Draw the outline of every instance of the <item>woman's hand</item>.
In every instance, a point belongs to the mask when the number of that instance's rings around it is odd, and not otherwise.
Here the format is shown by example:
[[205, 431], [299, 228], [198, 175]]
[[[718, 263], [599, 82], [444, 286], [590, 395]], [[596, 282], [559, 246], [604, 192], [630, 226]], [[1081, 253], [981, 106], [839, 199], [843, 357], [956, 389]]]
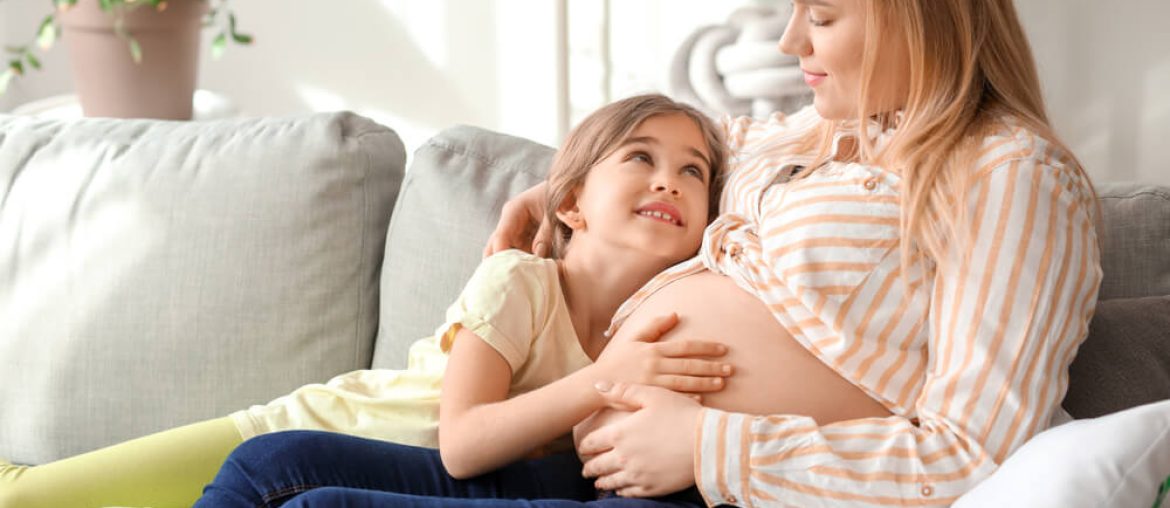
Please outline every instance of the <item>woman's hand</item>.
[[551, 247], [552, 225], [545, 220], [545, 196], [547, 184], [541, 183], [525, 191], [506, 202], [501, 210], [500, 218], [483, 251], [483, 256], [487, 257], [497, 252], [509, 249], [520, 249], [542, 257], [548, 257]]
[[727, 346], [715, 342], [691, 340], [684, 341], [658, 342], [661, 337], [676, 326], [679, 320], [676, 313], [651, 319], [644, 327], [634, 331], [630, 339], [616, 340], [609, 343], [592, 367], [597, 379], [612, 382], [622, 382], [651, 385], [686, 393], [706, 393], [722, 390], [725, 385], [725, 377], [732, 375], [732, 366], [709, 358], [726, 355]]
[[635, 411], [624, 418], [591, 430], [579, 440], [578, 455], [587, 458], [583, 470], [584, 477], [596, 478], [595, 485], [600, 490], [612, 490], [624, 497], [654, 497], [676, 492], [694, 484], [694, 443], [702, 407], [690, 397], [657, 387], [619, 383], [611, 384], [601, 382], [597, 387], [610, 407]]

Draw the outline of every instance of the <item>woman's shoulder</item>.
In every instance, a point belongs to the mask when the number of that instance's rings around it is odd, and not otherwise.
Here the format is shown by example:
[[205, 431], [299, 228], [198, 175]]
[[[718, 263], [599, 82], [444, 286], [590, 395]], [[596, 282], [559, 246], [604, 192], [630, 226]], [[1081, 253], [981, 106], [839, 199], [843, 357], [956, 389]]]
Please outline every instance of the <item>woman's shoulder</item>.
[[989, 172], [1015, 166], [1020, 162], [1026, 162], [1032, 165], [1040, 165], [1056, 169], [1071, 168], [1072, 162], [1070, 155], [1057, 143], [1015, 117], [1003, 115], [990, 122], [980, 143], [976, 166], [980, 172]]
[[1016, 117], [1003, 116], [989, 126], [988, 133], [981, 141], [975, 165], [977, 181], [998, 181], [1001, 186], [1012, 180], [1017, 185], [1060, 186], [1087, 201], [1093, 197], [1092, 185], [1073, 155], [1067, 151], [1061, 143], [1049, 137], [1053, 134], [1038, 131]]

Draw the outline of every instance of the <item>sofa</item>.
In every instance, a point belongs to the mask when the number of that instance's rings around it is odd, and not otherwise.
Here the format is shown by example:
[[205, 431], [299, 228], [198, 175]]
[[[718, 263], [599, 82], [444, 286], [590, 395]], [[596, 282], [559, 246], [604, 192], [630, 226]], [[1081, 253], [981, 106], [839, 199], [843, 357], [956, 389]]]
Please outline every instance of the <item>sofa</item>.
[[[431, 333], [475, 266], [504, 201], [542, 179], [554, 149], [523, 139], [469, 126], [452, 127], [437, 134], [413, 153], [408, 169], [404, 146], [393, 130], [350, 112], [192, 122], [99, 119], [53, 120], [0, 114], [0, 456], [16, 463], [39, 464], [181, 424], [222, 415], [353, 369], [403, 367], [408, 343]], [[1170, 424], [1170, 380], [1170, 188], [1132, 183], [1099, 184], [1104, 278], [1089, 336], [1072, 365], [1065, 407], [1075, 418], [1093, 418], [1140, 406]]]

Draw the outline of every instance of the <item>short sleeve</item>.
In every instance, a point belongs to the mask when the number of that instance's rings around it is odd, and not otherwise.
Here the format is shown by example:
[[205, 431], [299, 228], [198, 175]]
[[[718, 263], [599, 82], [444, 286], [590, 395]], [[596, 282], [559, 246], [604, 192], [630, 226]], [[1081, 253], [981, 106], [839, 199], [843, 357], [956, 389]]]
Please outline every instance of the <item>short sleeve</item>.
[[496, 254], [483, 260], [470, 279], [457, 299], [447, 310], [445, 323], [436, 331], [442, 350], [449, 353], [458, 330], [465, 328], [476, 334], [503, 357], [515, 373], [529, 356], [534, 339], [547, 324], [552, 308], [549, 292], [558, 287], [549, 279], [556, 276], [554, 261], [533, 256], [517, 250], [508, 250]]

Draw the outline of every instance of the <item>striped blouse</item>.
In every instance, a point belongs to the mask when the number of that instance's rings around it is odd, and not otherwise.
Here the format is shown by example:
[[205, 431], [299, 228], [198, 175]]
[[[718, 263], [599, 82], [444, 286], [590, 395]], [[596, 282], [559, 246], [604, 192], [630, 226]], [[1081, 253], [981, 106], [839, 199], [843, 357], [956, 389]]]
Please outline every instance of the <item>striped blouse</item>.
[[[787, 117], [778, 115], [765, 122], [742, 118], [726, 122], [732, 169], [721, 201], [721, 216], [707, 229], [700, 255], [659, 275], [625, 303], [614, 318], [611, 333], [649, 294], [677, 279], [704, 269], [724, 274], [763, 301], [794, 338], [826, 364], [888, 408], [893, 416], [818, 425], [812, 418], [796, 415], [749, 415], [704, 408], [696, 449], [696, 480], [708, 503], [748, 506], [947, 506], [992, 472], [1014, 449], [1045, 428], [1067, 389], [1067, 367], [1086, 334], [1101, 276], [1093, 218], [1096, 206], [1087, 182], [1065, 165], [1062, 154], [1045, 140], [1010, 122], [983, 143], [968, 204], [974, 245], [966, 261], [951, 265], [914, 263], [903, 273], [899, 247], [899, 175], [881, 168], [857, 163], [832, 162], [801, 178], [789, 180], [790, 171], [809, 160], [768, 150], [822, 121], [811, 107]], [[872, 132], [879, 147], [891, 135]]]

